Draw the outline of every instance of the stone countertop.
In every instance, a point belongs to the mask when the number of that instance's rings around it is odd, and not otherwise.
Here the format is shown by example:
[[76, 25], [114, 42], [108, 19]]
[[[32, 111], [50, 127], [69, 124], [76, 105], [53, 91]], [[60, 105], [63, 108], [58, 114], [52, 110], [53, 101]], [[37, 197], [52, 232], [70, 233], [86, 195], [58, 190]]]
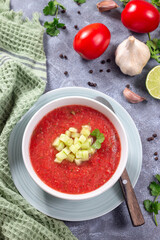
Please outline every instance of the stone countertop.
[[[160, 156], [158, 161], [155, 161], [153, 155], [156, 151], [160, 154], [160, 101], [153, 98], [148, 94], [145, 85], [145, 81], [147, 74], [157, 63], [155, 60], [151, 59], [140, 75], [134, 77], [130, 77], [122, 74], [115, 63], [114, 55], [117, 45], [129, 36], [133, 35], [141, 41], [147, 41], [147, 34], [136, 34], [126, 29], [122, 24], [120, 20], [120, 15], [123, 8], [121, 3], [118, 3], [121, 7], [106, 13], [99, 13], [96, 7], [97, 0], [86, 0], [86, 3], [79, 6], [72, 0], [59, 0], [67, 9], [66, 14], [60, 13], [60, 20], [66, 24], [66, 30], [61, 30], [59, 37], [51, 37], [44, 34], [44, 46], [47, 58], [48, 79], [47, 84], [46, 91], [62, 87], [79, 86], [89, 88], [88, 81], [97, 83], [96, 89], [110, 96], [120, 103], [128, 112], [133, 119], [139, 131], [143, 148], [143, 161], [141, 173], [135, 188], [136, 195], [140, 204], [145, 220], [145, 225], [135, 228], [132, 226], [126, 205], [123, 203], [113, 211], [103, 216], [93, 220], [78, 222], [65, 222], [66, 224], [79, 240], [136, 240], [134, 239], [156, 240], [160, 240], [160, 227], [156, 227], [153, 221], [152, 216], [145, 211], [143, 207], [143, 200], [148, 199], [152, 199], [147, 188], [149, 184], [153, 179], [153, 175], [160, 173]], [[79, 29], [93, 22], [100, 22], [105, 24], [109, 29], [111, 33], [111, 42], [106, 52], [98, 59], [91, 61], [82, 60], [78, 54], [73, 49], [72, 45], [73, 39], [77, 31], [73, 25], [78, 25]], [[11, 8], [16, 11], [23, 10], [25, 16], [31, 18], [34, 12], [38, 12], [42, 13], [40, 19], [42, 24], [46, 21], [52, 21], [52, 17], [44, 16], [42, 12], [43, 8], [47, 5], [48, 0], [25, 0], [21, 1], [17, 0], [11, 0]], [[124, 98], [122, 92], [127, 84], [130, 84], [132, 90], [138, 94], [146, 98], [148, 102], [144, 102], [137, 104], [130, 104]], [[149, 143], [146, 139], [155, 133], [159, 136]], [[103, 64], [99, 63], [104, 59], [111, 59], [111, 62]], [[67, 56], [68, 60], [61, 59], [59, 56], [61, 53]], [[154, 37], [158, 36], [158, 30], [150, 34]], [[64, 75], [64, 71], [68, 71], [69, 77]], [[160, 215], [156, 218], [160, 226]], [[93, 69], [93, 73], [89, 74], [89, 69]], [[98, 69], [103, 69], [104, 71], [100, 73]], [[106, 72], [107, 69], [111, 69], [111, 72]], [[76, 12], [81, 11], [81, 16]]]

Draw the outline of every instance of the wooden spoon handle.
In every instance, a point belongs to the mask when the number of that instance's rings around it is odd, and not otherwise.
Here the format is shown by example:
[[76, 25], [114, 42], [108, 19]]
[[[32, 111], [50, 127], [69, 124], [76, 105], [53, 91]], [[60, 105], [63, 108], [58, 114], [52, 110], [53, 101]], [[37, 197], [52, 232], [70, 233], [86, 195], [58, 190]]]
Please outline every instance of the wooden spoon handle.
[[131, 183], [126, 169], [125, 169], [122, 175], [119, 180], [125, 200], [127, 205], [130, 216], [130, 217], [132, 221], [133, 226], [140, 226], [144, 224], [145, 222], [139, 205], [133, 188]]

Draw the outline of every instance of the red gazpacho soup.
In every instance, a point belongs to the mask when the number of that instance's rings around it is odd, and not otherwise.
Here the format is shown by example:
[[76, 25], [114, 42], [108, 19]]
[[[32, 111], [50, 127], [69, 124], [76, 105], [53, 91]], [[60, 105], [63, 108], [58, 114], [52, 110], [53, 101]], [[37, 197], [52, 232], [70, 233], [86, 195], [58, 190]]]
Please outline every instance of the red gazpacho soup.
[[[116, 129], [109, 119], [101, 113], [89, 107], [80, 105], [68, 105], [55, 109], [44, 116], [35, 128], [31, 137], [30, 146], [30, 156], [32, 165], [39, 178], [48, 186], [57, 191], [69, 194], [81, 194], [90, 192], [100, 187], [110, 179], [116, 170], [120, 161], [121, 149], [120, 139]], [[92, 132], [94, 129], [98, 129], [105, 135], [105, 139], [100, 148], [90, 157], [88, 161], [84, 161], [80, 166], [76, 165], [75, 162], [71, 162], [64, 160], [59, 164], [54, 161], [58, 152], [53, 146], [52, 144], [55, 139], [71, 127], [77, 128], [79, 132], [83, 125], [89, 125]]]

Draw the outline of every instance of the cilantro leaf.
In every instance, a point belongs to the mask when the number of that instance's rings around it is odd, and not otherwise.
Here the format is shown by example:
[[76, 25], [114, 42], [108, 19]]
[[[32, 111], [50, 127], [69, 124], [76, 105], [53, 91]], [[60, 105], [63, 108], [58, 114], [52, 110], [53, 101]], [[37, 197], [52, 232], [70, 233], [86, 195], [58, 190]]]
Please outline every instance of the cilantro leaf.
[[75, 0], [73, 1], [78, 3], [76, 4], [81, 4], [86, 3], [86, 0]]
[[92, 147], [96, 149], [100, 149], [101, 148], [101, 144], [104, 140], [105, 138], [103, 134], [104, 133], [100, 133], [99, 129], [94, 129], [96, 130], [92, 131], [91, 136], [93, 136], [97, 139], [96, 140], [93, 144]]
[[151, 54], [151, 58], [155, 59], [159, 64], [160, 62], [160, 39], [154, 38], [152, 41], [151, 39], [147, 41], [146, 45], [147, 45], [149, 49]]
[[46, 29], [46, 33], [51, 36], [55, 36], [59, 35], [60, 32], [58, 28], [62, 28], [66, 25], [62, 23], [59, 23], [59, 18], [55, 18], [54, 17], [53, 22], [46, 22], [45, 21], [44, 26]]
[[59, 7], [64, 10], [65, 10], [65, 7], [61, 4], [59, 3], [55, 0], [48, 2], [48, 6], [46, 6], [43, 10], [44, 15], [51, 15], [52, 16], [58, 14], [58, 7]]
[[152, 196], [156, 196], [160, 195], [160, 185], [155, 182], [151, 182], [151, 185], [150, 183], [149, 187], [151, 191], [151, 194]]
[[146, 200], [143, 202], [145, 210], [151, 213], [159, 214], [158, 213], [158, 212], [160, 209], [160, 203], [158, 201], [154, 202], [153, 202], [149, 200]]
[[56, 9], [57, 9], [55, 5], [54, 6], [54, 1], [50, 1], [48, 4], [48, 6], [46, 6], [43, 10], [44, 15], [55, 15], [56, 13]]

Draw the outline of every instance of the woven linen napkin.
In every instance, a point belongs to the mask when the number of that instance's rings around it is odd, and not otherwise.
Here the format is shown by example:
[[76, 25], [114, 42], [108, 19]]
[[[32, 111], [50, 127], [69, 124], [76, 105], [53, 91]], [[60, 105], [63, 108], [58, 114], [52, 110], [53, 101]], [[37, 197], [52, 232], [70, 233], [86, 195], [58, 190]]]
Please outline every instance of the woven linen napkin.
[[8, 163], [7, 153], [7, 149], [10, 133], [17, 122], [23, 115], [33, 104], [44, 91], [46, 83], [46, 58], [43, 49], [43, 28], [40, 24], [38, 18], [38, 14], [34, 14], [32, 21], [22, 18], [22, 13], [20, 12], [9, 11], [9, 0], [0, 0], [0, 239], [23, 240], [57, 240], [61, 239], [68, 240], [76, 239], [65, 225], [64, 223], [46, 216], [35, 209], [20, 195], [15, 186], [12, 179]]

